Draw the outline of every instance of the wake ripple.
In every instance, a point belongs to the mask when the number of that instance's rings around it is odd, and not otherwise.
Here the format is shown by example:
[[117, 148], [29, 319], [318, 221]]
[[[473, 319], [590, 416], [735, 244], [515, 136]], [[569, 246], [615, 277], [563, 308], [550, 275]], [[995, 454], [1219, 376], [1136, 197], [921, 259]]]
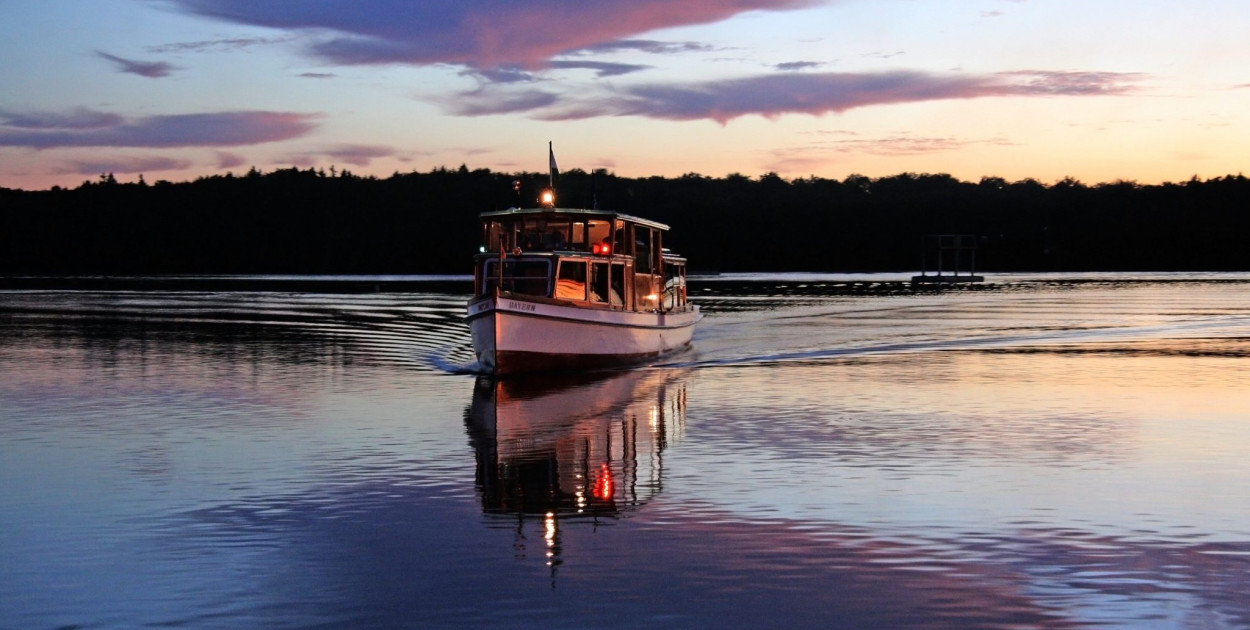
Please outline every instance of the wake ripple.
[[7, 293], [0, 307], [0, 328], [16, 331], [14, 336], [79, 334], [84, 336], [116, 338], [162, 336], [210, 340], [245, 339], [250, 343], [333, 345], [357, 360], [378, 361], [414, 369], [456, 373], [471, 371], [476, 366], [467, 327], [462, 321], [464, 296], [430, 293], [357, 295], [243, 292], [16, 291]]
[[694, 350], [662, 363], [663, 367], [699, 368], [827, 361], [873, 355], [965, 351], [1022, 352], [1142, 352], [1212, 356], [1250, 356], [1250, 300], [1230, 305], [1227, 294], [1213, 296], [1190, 287], [1090, 291], [1079, 304], [1067, 292], [1003, 293], [971, 295], [858, 298], [831, 298], [782, 304], [770, 298], [752, 310], [737, 303], [730, 308], [712, 309], [695, 335]]

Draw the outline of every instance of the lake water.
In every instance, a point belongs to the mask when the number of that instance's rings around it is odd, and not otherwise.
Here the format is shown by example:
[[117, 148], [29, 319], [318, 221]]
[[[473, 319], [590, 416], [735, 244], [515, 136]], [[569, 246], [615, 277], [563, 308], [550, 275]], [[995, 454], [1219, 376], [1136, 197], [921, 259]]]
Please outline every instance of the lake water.
[[145, 289], [0, 291], [0, 628], [623, 627], [1246, 628], [1250, 622], [1250, 274], [993, 275], [983, 288], [914, 294], [887, 278], [801, 275], [694, 277], [690, 289], [707, 313], [692, 350], [649, 368], [585, 376], [493, 382], [475, 377], [462, 312], [467, 284], [410, 280], [403, 293], [332, 294], [292, 290], [254, 291], [149, 287]]

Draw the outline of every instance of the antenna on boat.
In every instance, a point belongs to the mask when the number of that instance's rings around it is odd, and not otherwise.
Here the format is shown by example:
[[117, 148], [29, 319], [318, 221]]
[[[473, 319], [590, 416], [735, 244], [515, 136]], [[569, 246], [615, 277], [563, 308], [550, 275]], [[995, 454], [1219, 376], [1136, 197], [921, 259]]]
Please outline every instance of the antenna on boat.
[[591, 193], [592, 209], [598, 210], [597, 189], [597, 174], [599, 169], [593, 169], [591, 175]]

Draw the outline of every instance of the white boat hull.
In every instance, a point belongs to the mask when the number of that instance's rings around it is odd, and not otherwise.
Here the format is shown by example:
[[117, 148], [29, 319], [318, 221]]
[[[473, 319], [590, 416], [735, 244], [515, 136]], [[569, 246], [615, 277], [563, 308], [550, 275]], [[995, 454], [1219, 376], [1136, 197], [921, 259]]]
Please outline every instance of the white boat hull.
[[525, 372], [588, 369], [646, 362], [690, 345], [696, 323], [702, 317], [695, 305], [686, 310], [663, 313], [590, 308], [505, 296], [484, 296], [469, 303], [467, 318], [481, 371], [501, 375]]

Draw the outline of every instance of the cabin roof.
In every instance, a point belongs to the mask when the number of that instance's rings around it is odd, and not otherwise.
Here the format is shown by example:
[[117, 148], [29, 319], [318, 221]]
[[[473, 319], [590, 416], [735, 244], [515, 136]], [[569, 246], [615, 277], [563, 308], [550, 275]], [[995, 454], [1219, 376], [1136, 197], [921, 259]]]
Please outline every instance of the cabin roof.
[[669, 225], [618, 212], [605, 210], [577, 208], [510, 208], [505, 210], [483, 212], [480, 216], [483, 219], [496, 219], [509, 217], [544, 216], [596, 217], [618, 219], [629, 221], [641, 225], [662, 230], [670, 230]]

